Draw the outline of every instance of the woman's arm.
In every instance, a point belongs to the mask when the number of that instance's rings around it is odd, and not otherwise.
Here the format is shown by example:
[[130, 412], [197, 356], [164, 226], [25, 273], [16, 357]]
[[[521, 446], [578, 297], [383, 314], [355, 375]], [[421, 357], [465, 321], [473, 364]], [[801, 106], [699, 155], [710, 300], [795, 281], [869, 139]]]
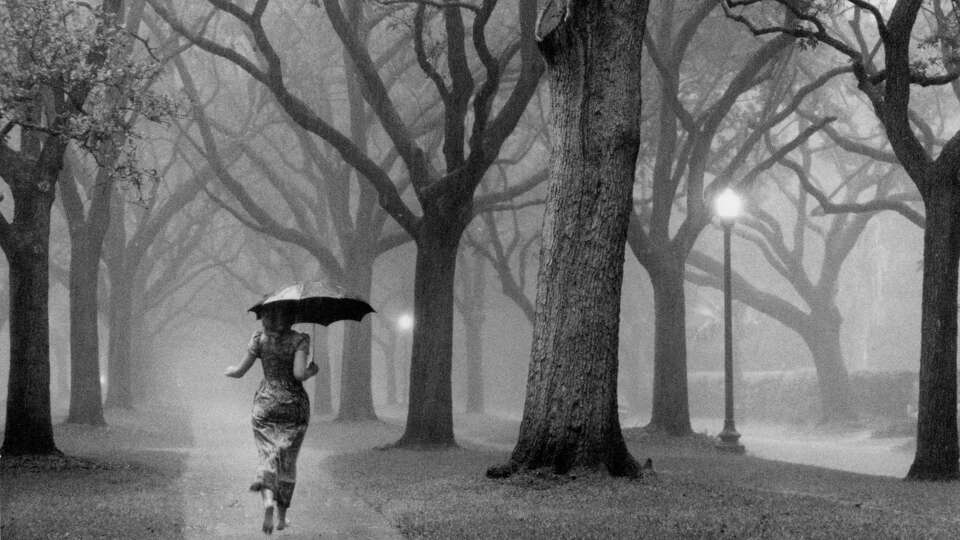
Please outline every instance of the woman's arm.
[[293, 369], [294, 377], [299, 381], [305, 381], [318, 373], [319, 368], [315, 363], [307, 361], [307, 353], [302, 350], [298, 350], [295, 352]]
[[239, 365], [227, 367], [224, 373], [227, 377], [236, 378], [240, 378], [244, 376], [247, 371], [251, 368], [257, 357], [250, 351], [247, 351], [245, 356]]

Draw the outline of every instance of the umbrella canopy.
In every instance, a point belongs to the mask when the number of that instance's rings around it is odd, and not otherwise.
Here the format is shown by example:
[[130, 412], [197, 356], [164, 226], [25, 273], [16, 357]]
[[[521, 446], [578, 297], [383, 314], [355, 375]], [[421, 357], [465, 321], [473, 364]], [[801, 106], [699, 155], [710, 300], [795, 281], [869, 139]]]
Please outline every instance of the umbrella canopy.
[[339, 287], [319, 282], [303, 282], [284, 287], [273, 293], [267, 295], [249, 310], [260, 318], [263, 310], [270, 305], [286, 305], [293, 309], [295, 316], [294, 323], [311, 323], [325, 325], [341, 320], [352, 320], [359, 321], [367, 314], [375, 311], [368, 303], [361, 299], [349, 296]]

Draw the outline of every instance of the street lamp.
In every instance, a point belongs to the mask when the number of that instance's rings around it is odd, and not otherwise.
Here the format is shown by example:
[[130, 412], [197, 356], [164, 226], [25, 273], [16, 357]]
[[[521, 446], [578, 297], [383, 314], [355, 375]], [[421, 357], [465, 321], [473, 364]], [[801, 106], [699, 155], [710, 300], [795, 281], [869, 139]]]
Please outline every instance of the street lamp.
[[723, 227], [723, 249], [724, 253], [723, 274], [724, 314], [724, 352], [725, 414], [723, 430], [719, 434], [720, 442], [717, 446], [722, 450], [739, 454], [745, 451], [744, 446], [739, 443], [740, 434], [736, 431], [734, 419], [733, 373], [732, 330], [731, 254], [731, 231], [736, 219], [740, 214], [742, 209], [742, 199], [734, 190], [727, 188], [714, 199], [714, 210]]
[[414, 319], [412, 315], [408, 313], [403, 313], [398, 317], [397, 322], [397, 328], [402, 331], [406, 332], [412, 329], [414, 325]]

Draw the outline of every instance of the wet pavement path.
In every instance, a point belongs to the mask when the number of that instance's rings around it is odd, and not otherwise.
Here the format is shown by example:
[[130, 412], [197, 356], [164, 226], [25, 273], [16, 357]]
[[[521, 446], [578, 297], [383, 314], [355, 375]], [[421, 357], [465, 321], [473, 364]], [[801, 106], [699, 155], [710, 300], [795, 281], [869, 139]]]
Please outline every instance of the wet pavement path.
[[[186, 538], [266, 538], [260, 530], [263, 512], [259, 494], [246, 491], [255, 476], [256, 452], [248, 421], [244, 418], [217, 419], [198, 417], [193, 420], [194, 446], [181, 450], [188, 453], [187, 470], [180, 480], [182, 487]], [[335, 454], [330, 450], [305, 444], [298, 459], [298, 482], [288, 515], [290, 527], [282, 531], [274, 531], [273, 537], [295, 539], [387, 539], [402, 538], [398, 530], [381, 514], [364, 502], [335, 484], [325, 466], [325, 460]]]

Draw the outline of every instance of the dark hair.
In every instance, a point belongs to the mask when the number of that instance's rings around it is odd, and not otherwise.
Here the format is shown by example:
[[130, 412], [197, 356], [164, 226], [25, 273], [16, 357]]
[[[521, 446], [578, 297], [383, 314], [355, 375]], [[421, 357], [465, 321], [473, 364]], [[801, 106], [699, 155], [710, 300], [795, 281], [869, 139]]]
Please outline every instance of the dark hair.
[[259, 313], [262, 318], [268, 318], [274, 321], [286, 323], [285, 326], [289, 326], [294, 323], [296, 316], [296, 307], [292, 303], [282, 302], [276, 302], [263, 305]]

